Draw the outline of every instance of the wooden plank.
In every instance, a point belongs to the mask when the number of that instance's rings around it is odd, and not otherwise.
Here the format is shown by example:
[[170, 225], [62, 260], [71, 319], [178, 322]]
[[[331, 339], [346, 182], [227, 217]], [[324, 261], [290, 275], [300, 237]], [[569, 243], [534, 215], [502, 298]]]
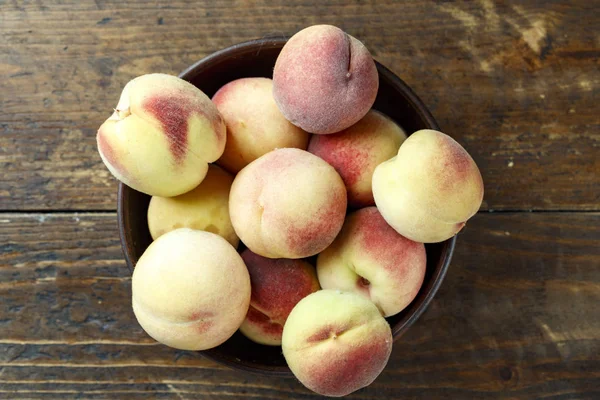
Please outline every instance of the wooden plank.
[[[411, 398], [528, 399], [532, 398], [591, 399], [600, 397], [600, 314], [597, 305], [600, 300], [600, 213], [483, 213], [476, 216], [460, 236], [455, 256], [445, 281], [429, 309], [397, 344], [386, 369], [372, 386], [349, 397], [354, 399]], [[0, 214], [0, 398], [20, 399], [79, 398], [94, 399], [141, 398], [152, 390], [153, 398], [211, 399], [283, 398], [318, 399], [294, 380], [265, 377], [230, 370], [202, 358], [198, 353], [179, 351], [154, 343], [138, 326], [130, 309], [130, 279], [120, 251], [114, 213], [57, 214]]]
[[583, 0], [564, 2], [535, 1], [498, 3], [487, 0], [464, 2], [363, 1], [352, 4], [338, 0], [247, 2], [226, 1], [191, 3], [180, 0], [167, 2], [84, 0], [67, 0], [59, 2], [3, 2], [0, 8], [0, 150], [0, 210], [114, 210], [117, 186], [101, 163], [95, 148], [95, 131], [112, 110], [125, 83], [134, 76], [150, 72], [178, 73], [199, 58], [232, 44], [262, 36], [288, 34], [315, 23], [334, 23], [365, 42], [375, 57], [409, 83], [430, 108], [444, 130], [458, 139], [472, 154], [482, 169], [487, 188], [483, 209], [597, 210], [600, 203], [600, 134], [597, 107], [600, 84], [599, 45], [595, 29], [600, 23], [594, 2]]

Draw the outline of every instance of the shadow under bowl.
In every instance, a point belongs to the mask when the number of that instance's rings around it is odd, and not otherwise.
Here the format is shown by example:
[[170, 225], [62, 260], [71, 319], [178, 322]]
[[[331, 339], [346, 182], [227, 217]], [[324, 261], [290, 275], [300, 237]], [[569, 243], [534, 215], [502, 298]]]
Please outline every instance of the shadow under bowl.
[[[272, 77], [273, 68], [277, 57], [286, 41], [285, 37], [255, 40], [235, 45], [212, 54], [197, 62], [181, 73], [179, 77], [192, 83], [210, 97], [223, 85], [233, 80], [245, 77]], [[380, 82], [378, 94], [373, 108], [393, 118], [408, 134], [425, 128], [440, 130], [435, 120], [422, 102], [404, 82], [384, 66], [376, 62]], [[279, 347], [267, 346], [256, 344], [238, 332], [219, 347], [200, 352], [207, 358], [236, 369], [267, 375], [282, 376], [292, 376]], [[147, 213], [150, 197], [120, 183], [118, 194], [118, 218], [120, 238], [127, 265], [132, 271], [140, 257], [152, 241], [147, 224]], [[396, 341], [421, 316], [433, 298], [441, 284], [450, 263], [456, 239], [455, 237], [444, 242], [426, 245], [427, 261], [426, 275], [421, 289], [412, 303], [400, 313], [387, 318]]]

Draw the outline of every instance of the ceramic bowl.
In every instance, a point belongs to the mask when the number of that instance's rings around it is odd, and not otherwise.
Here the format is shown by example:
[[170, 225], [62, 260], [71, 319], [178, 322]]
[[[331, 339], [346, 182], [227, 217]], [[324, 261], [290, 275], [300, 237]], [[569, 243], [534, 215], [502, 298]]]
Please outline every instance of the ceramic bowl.
[[[212, 54], [197, 62], [184, 71], [179, 76], [195, 85], [210, 97], [223, 85], [238, 78], [249, 77], [271, 77], [276, 59], [286, 41], [285, 37], [255, 40], [235, 45]], [[403, 81], [383, 65], [376, 63], [380, 81], [378, 94], [373, 108], [382, 112], [392, 118], [408, 133], [427, 128], [439, 130], [437, 123], [420, 99], [416, 95]], [[230, 367], [256, 373], [280, 376], [292, 376], [286, 364], [280, 348], [256, 344], [238, 332], [225, 343], [213, 349], [201, 352], [204, 356]], [[136, 191], [120, 183], [118, 195], [118, 219], [121, 242], [127, 264], [132, 271], [142, 254], [151, 242], [151, 238], [147, 224], [147, 212], [150, 196]], [[425, 279], [421, 289], [413, 302], [400, 313], [386, 319], [392, 327], [394, 339], [399, 339], [408, 328], [422, 315], [439, 288], [449, 266], [456, 239], [455, 237], [444, 242], [426, 245], [427, 259], [427, 267]]]

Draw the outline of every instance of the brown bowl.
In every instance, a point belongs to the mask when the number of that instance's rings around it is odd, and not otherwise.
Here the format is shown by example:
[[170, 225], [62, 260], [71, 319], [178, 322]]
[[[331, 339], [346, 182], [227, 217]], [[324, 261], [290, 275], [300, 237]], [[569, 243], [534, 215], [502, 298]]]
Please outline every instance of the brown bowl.
[[[255, 40], [235, 45], [215, 53], [197, 62], [179, 75], [199, 88], [210, 97], [223, 85], [238, 78], [249, 77], [271, 77], [276, 59], [286, 41], [285, 37]], [[437, 123], [425, 106], [406, 84], [383, 65], [376, 63], [379, 74], [380, 84], [374, 108], [388, 115], [408, 132], [412, 132], [427, 128], [439, 130]], [[202, 352], [205, 357], [234, 368], [262, 374], [280, 376], [293, 376], [286, 364], [280, 348], [256, 344], [237, 332], [234, 336], [218, 347]], [[118, 216], [120, 236], [123, 250], [128, 267], [133, 270], [139, 258], [152, 241], [147, 224], [147, 212], [150, 196], [136, 191], [120, 183], [118, 195]], [[428, 306], [441, 284], [450, 263], [456, 239], [455, 237], [444, 242], [426, 245], [427, 267], [424, 283], [415, 300], [402, 312], [387, 319], [391, 326], [395, 341], [418, 319]]]

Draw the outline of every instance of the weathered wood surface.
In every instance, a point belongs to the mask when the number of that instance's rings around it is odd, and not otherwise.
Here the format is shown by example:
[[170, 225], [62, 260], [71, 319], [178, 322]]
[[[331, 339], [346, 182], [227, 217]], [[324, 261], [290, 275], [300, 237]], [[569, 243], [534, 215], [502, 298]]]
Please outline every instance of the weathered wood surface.
[[293, 33], [309, 24], [334, 23], [364, 41], [375, 56], [414, 88], [446, 131], [458, 139], [471, 152], [483, 171], [487, 191], [483, 209], [599, 210], [600, 198], [600, 129], [597, 103], [600, 89], [599, 1], [527, 1], [497, 2], [486, 0], [465, 2], [368, 0], [351, 2], [338, 0], [320, 1], [172, 1], [118, 0], [0, 1], [0, 210], [114, 210], [117, 185], [102, 165], [95, 148], [95, 129], [109, 116], [125, 83], [134, 76], [150, 72], [178, 73], [193, 62], [221, 48], [253, 38]]
[[[289, 34], [314, 23], [334, 23], [365, 42], [377, 59], [394, 71], [417, 92], [445, 130], [461, 142], [479, 163], [487, 186], [483, 210], [516, 210], [512, 212], [478, 214], [462, 234], [448, 275], [430, 308], [396, 345], [388, 367], [373, 385], [350, 397], [358, 399], [600, 399], [600, 251], [600, 117], [600, 47], [598, 1], [398, 1], [388, 0], [212, 1], [0, 0], [0, 399], [317, 399], [296, 381], [250, 375], [224, 368], [193, 353], [174, 350], [154, 343], [138, 326], [130, 308], [130, 277], [120, 250], [115, 216], [116, 183], [103, 166], [95, 148], [95, 130], [111, 112], [126, 81], [147, 72], [178, 73], [191, 63], [223, 47], [258, 37]], [[527, 210], [574, 212], [523, 213]]]
[[[372, 386], [349, 397], [358, 399], [399, 398], [514, 399], [546, 398], [557, 399], [596, 399], [600, 397], [600, 246], [600, 213], [483, 213], [475, 217], [460, 238], [456, 254], [443, 286], [425, 314], [396, 345], [388, 367]], [[138, 326], [130, 308], [130, 274], [122, 259], [114, 214], [83, 213], [79, 214], [2, 214], [0, 218], [0, 398], [65, 399], [167, 398], [178, 399], [318, 398], [293, 380], [263, 377], [229, 370], [190, 352], [179, 351], [155, 344]]]

